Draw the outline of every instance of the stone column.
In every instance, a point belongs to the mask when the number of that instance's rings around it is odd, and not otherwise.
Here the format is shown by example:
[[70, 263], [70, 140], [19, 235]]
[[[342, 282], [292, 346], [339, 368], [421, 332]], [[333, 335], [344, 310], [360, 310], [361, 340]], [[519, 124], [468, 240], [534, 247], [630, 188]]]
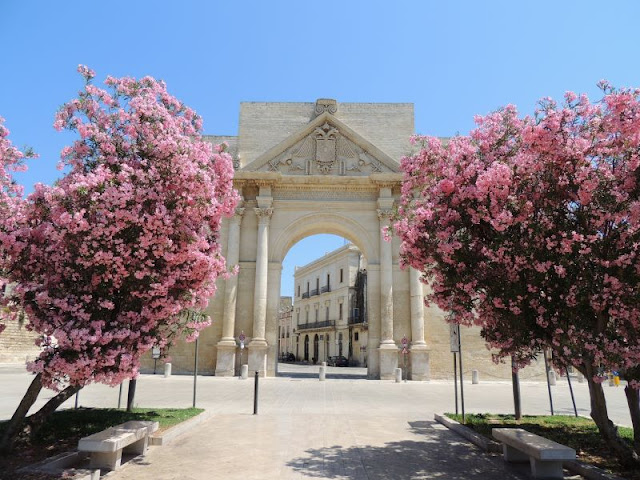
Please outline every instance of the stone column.
[[381, 324], [380, 333], [380, 379], [394, 379], [398, 360], [397, 356], [398, 352], [393, 337], [393, 276], [392, 247], [391, 243], [385, 240], [383, 235], [382, 230], [390, 226], [390, 219], [393, 211], [389, 208], [379, 208], [378, 213], [380, 221], [380, 305], [380, 320]]
[[258, 371], [263, 377], [266, 373], [266, 356], [268, 344], [265, 337], [267, 305], [267, 297], [268, 283], [267, 279], [268, 271], [268, 250], [269, 228], [270, 219], [273, 212], [273, 208], [254, 208], [258, 221], [257, 247], [255, 281], [254, 301], [253, 337], [248, 346], [249, 350], [249, 372]]
[[[216, 376], [234, 376], [235, 372], [236, 350], [235, 329], [235, 322], [238, 280], [238, 274], [232, 276], [226, 280], [225, 284], [223, 321], [222, 332], [222, 337], [217, 346]], [[226, 260], [228, 266], [234, 266], [238, 264], [239, 260], [240, 236], [240, 227], [245, 208], [237, 208], [234, 217], [230, 218], [229, 228], [227, 254]]]
[[410, 350], [411, 354], [411, 380], [430, 380], [429, 350], [424, 339], [425, 330], [424, 325], [424, 296], [422, 284], [420, 280], [420, 272], [411, 267], [409, 270], [410, 294], [411, 320], [412, 341]]

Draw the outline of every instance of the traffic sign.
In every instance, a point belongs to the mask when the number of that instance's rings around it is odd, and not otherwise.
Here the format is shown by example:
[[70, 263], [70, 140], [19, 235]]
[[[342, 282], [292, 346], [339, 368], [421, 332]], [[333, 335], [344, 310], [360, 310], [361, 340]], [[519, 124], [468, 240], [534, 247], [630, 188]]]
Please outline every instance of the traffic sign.
[[402, 341], [401, 341], [404, 348], [406, 348], [408, 345], [409, 341], [407, 337], [406, 338], [406, 334], [404, 337], [403, 335]]
[[453, 322], [450, 326], [450, 352], [456, 353], [460, 351], [460, 328], [458, 324], [453, 324]]
[[238, 338], [241, 343], [245, 343], [244, 342], [246, 339], [246, 337], [243, 331], [242, 331], [239, 336]]

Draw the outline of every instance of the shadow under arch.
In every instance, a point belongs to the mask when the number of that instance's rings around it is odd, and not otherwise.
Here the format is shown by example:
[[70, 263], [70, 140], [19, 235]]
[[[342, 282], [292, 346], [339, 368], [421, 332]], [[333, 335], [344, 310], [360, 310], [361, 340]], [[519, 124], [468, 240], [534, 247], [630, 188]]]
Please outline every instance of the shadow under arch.
[[304, 238], [318, 234], [333, 234], [344, 237], [357, 246], [370, 264], [378, 262], [378, 249], [370, 231], [357, 221], [344, 215], [328, 213], [311, 213], [294, 221], [283, 230], [272, 243], [273, 247], [271, 251], [270, 262], [282, 262], [290, 249], [298, 242]]

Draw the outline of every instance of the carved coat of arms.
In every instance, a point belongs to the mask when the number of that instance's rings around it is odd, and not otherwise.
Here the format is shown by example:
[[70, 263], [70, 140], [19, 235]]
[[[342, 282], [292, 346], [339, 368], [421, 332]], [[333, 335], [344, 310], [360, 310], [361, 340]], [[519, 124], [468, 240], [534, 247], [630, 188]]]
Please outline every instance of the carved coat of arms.
[[337, 129], [325, 122], [321, 127], [317, 127], [314, 132], [316, 140], [316, 165], [319, 171], [323, 174], [329, 174], [336, 162], [336, 147], [338, 131]]

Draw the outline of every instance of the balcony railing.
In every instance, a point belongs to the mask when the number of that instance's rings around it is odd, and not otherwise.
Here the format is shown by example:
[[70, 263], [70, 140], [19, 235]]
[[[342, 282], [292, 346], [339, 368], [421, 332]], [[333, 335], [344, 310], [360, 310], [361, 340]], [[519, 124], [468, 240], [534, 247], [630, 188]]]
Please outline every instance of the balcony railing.
[[309, 292], [306, 292], [302, 293], [302, 299], [309, 298], [310, 295]]
[[326, 285], [326, 286], [321, 287], [321, 289], [320, 293], [332, 292], [331, 291], [330, 285]]
[[318, 289], [313, 289], [312, 291], [311, 289], [310, 296], [314, 296], [319, 294], [319, 293]]
[[353, 324], [359, 324], [366, 323], [366, 319], [361, 316], [357, 315], [359, 316], [349, 316], [348, 323], [348, 324], [352, 325]]
[[326, 328], [329, 327], [335, 327], [335, 320], [327, 320], [325, 321], [320, 321], [311, 323], [301, 324], [298, 325], [298, 331], [314, 329]]

